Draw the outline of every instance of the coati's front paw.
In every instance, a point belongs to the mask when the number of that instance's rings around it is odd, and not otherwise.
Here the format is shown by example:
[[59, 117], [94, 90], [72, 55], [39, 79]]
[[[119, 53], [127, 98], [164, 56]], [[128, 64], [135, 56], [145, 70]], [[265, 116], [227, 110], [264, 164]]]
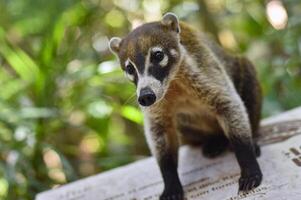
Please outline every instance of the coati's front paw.
[[248, 191], [259, 186], [262, 180], [262, 174], [260, 170], [261, 169], [256, 169], [258, 170], [248, 170], [244, 172], [242, 170], [241, 177], [239, 179], [239, 191]]
[[166, 188], [160, 197], [160, 200], [184, 200], [184, 193], [182, 189], [183, 188], [178, 188], [180, 189], [174, 189], [170, 190], [172, 189], [166, 190]]

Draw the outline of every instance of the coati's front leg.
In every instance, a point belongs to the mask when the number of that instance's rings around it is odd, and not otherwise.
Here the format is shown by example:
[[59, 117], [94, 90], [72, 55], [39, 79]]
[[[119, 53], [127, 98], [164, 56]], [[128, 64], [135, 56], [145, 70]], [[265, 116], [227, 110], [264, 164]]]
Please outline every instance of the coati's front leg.
[[262, 173], [259, 165], [256, 159], [256, 153], [260, 154], [257, 148], [255, 153], [255, 146], [253, 140], [251, 127], [247, 112], [244, 104], [236, 89], [234, 88], [234, 84], [223, 68], [223, 66], [212, 57], [207, 55], [208, 56], [203, 57], [203, 62], [195, 79], [193, 75], [197, 73], [188, 72], [187, 77], [193, 77], [193, 78], [190, 78], [190, 84], [200, 99], [203, 104], [207, 105], [216, 116], [219, 124], [222, 128], [224, 133], [228, 139], [231, 146], [234, 152], [241, 170], [241, 175], [239, 179], [239, 191], [247, 191], [259, 186], [262, 180]]
[[177, 170], [178, 162], [178, 143], [176, 135], [176, 131], [170, 123], [165, 118], [164, 120], [152, 119], [145, 117], [145, 132], [148, 144], [151, 150], [153, 155], [155, 156], [159, 166], [162, 176], [164, 184], [164, 190], [160, 197], [160, 200], [183, 200], [184, 195], [181, 183], [178, 174]]
[[218, 120], [230, 142], [230, 144], [236, 156], [239, 165], [241, 170], [241, 176], [239, 180], [239, 191], [247, 191], [259, 186], [262, 180], [262, 173], [259, 165], [256, 159], [256, 150], [253, 142], [251, 129], [249, 120], [247, 114], [246, 110], [240, 98], [237, 93], [232, 93], [231, 98], [227, 98], [227, 95], [223, 96], [223, 98], [217, 98], [215, 102], [215, 108], [218, 116]]

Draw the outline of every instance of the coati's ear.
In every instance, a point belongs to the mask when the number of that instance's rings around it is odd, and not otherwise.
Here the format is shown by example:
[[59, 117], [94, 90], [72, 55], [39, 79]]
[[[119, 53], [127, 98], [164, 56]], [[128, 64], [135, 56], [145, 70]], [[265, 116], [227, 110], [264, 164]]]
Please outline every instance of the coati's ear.
[[174, 13], [169, 12], [165, 14], [162, 19], [161, 23], [166, 26], [167, 26], [172, 30], [178, 33], [180, 32], [180, 30], [178, 18]]
[[112, 37], [109, 42], [109, 47], [112, 53], [114, 53], [118, 54], [120, 46], [121, 38], [117, 37]]

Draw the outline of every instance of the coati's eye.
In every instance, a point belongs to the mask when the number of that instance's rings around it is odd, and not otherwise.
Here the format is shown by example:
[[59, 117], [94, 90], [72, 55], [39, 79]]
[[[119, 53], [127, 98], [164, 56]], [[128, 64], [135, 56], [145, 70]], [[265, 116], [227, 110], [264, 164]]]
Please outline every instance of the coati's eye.
[[135, 69], [133, 65], [130, 63], [128, 63], [125, 68], [125, 70], [127, 74], [132, 75], [135, 73]]
[[153, 52], [153, 54], [151, 56], [151, 60], [154, 61], [158, 62], [162, 61], [164, 57], [164, 53], [161, 51], [155, 51], [157, 52]]

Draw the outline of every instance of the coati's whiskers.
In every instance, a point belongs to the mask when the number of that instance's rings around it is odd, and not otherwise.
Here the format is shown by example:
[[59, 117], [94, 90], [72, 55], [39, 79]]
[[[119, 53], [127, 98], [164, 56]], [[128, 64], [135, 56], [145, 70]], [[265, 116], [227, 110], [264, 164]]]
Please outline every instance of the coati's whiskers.
[[127, 104], [135, 102], [133, 101], [136, 100], [135, 95], [136, 97], [136, 93], [135, 92], [121, 105], [123, 106], [127, 105]]

